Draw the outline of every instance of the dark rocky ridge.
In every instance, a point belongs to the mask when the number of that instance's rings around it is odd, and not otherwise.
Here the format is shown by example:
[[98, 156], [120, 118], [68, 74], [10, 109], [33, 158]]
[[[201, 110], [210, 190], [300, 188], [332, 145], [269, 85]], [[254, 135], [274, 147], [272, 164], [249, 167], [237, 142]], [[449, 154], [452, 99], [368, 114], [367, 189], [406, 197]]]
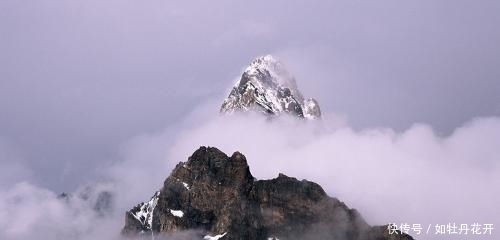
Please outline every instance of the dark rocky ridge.
[[[268, 180], [255, 180], [250, 171], [245, 156], [237, 151], [230, 157], [215, 148], [201, 147], [184, 163], [179, 163], [164, 183], [163, 187], [150, 202], [155, 204], [142, 203], [126, 213], [126, 222], [122, 232], [126, 235], [166, 235], [187, 230], [195, 230], [199, 239], [214, 239], [250, 239], [255, 240], [276, 238], [281, 239], [351, 239], [355, 240], [374, 239], [413, 239], [407, 235], [389, 235], [386, 227], [370, 227], [356, 210], [348, 208], [344, 203], [335, 198], [330, 198], [318, 184], [304, 180], [300, 180], [280, 174], [277, 178]], [[149, 227], [145, 218], [141, 220], [136, 219], [141, 208], [149, 207], [152, 218]], [[219, 238], [209, 238], [209, 236], [218, 236]]]

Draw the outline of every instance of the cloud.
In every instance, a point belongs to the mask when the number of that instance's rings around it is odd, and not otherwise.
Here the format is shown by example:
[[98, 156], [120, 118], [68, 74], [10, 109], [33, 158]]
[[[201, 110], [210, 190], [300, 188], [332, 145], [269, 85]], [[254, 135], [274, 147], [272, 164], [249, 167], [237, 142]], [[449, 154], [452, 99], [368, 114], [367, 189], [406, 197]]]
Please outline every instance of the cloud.
[[[63, 198], [59, 197], [51, 191], [25, 182], [21, 182], [4, 191], [0, 191], [0, 238], [9, 240], [32, 239], [36, 238], [41, 239], [109, 239], [117, 236], [117, 229], [120, 229], [120, 222], [117, 222], [115, 218], [100, 216], [91, 203], [95, 203], [95, 199], [84, 198], [83, 195], [77, 197]], [[83, 194], [82, 190], [74, 193]]]
[[[500, 119], [496, 117], [474, 119], [453, 131], [451, 135], [445, 137], [437, 135], [429, 125], [416, 124], [404, 131], [399, 132], [389, 128], [373, 128], [355, 131], [346, 123], [335, 118], [334, 114], [325, 114], [323, 121], [303, 121], [285, 116], [271, 120], [256, 114], [239, 114], [231, 116], [219, 116], [215, 113], [216, 105], [215, 101], [200, 107], [185, 118], [160, 133], [141, 135], [122, 145], [121, 160], [102, 168], [98, 174], [111, 184], [92, 183], [91, 199], [73, 198], [69, 203], [57, 198], [57, 193], [26, 183], [20, 183], [0, 193], [1, 235], [5, 239], [23, 239], [34, 234], [52, 239], [61, 239], [69, 236], [74, 239], [109, 239], [118, 236], [123, 223], [124, 212], [139, 202], [147, 200], [160, 186], [178, 161], [185, 161], [190, 154], [201, 145], [216, 146], [228, 154], [238, 150], [246, 155], [252, 172], [258, 179], [275, 178], [279, 172], [314, 181], [322, 185], [330, 196], [339, 198], [349, 206], [358, 209], [370, 224], [377, 225], [393, 222], [398, 223], [421, 224], [474, 223], [498, 225], [500, 193], [497, 187], [500, 183], [500, 175], [498, 157], [500, 153], [496, 143], [500, 142]], [[112, 192], [116, 200], [109, 215], [101, 216], [93, 210], [97, 194], [105, 190]], [[420, 239], [436, 239], [433, 226], [431, 234], [416, 236]], [[87, 187], [81, 187], [71, 195], [80, 197]], [[496, 235], [486, 236], [480, 239], [493, 239]]]
[[[159, 188], [175, 163], [185, 160], [200, 145], [217, 146], [228, 154], [237, 150], [248, 156], [253, 174], [260, 178], [272, 178], [279, 172], [316, 181], [332, 195], [359, 209], [370, 223], [406, 222], [493, 221], [498, 226], [498, 162], [498, 118], [482, 118], [474, 119], [457, 128], [465, 120], [475, 116], [499, 114], [499, 59], [498, 2], [472, 3], [467, 1], [419, 2], [386, 1], [382, 3], [324, 2], [315, 4], [282, 2], [257, 2], [245, 5], [221, 2], [177, 4], [158, 1], [137, 4], [121, 1], [91, 1], [84, 2], [38, 3], [29, 7], [18, 1], [0, 1], [0, 16], [0, 76], [0, 208], [0, 239], [24, 239], [28, 236], [49, 239], [67, 237], [76, 232], [88, 237], [117, 235], [123, 221], [123, 212], [135, 204], [146, 199]], [[305, 123], [286, 118], [272, 121], [256, 116], [215, 117], [220, 99], [206, 100], [220, 92], [251, 58], [268, 52], [278, 53], [294, 73], [304, 93], [319, 100], [326, 116], [323, 123]], [[103, 217], [90, 210], [100, 191], [90, 200], [75, 199], [70, 205], [61, 203], [57, 196], [63, 189], [78, 197], [89, 185], [99, 190], [102, 185], [116, 196], [115, 209], [111, 214]], [[350, 122], [336, 116], [332, 111], [345, 113]], [[202, 101], [206, 104], [182, 118]], [[117, 155], [113, 148], [124, 140], [120, 151]], [[415, 120], [430, 123], [410, 126]], [[27, 201], [13, 201], [24, 197]]]
[[250, 4], [236, 4], [232, 1], [198, 2], [149, 1], [145, 3], [114, 0], [58, 1], [51, 2], [4, 0], [0, 2], [0, 117], [1, 135], [16, 143], [24, 154], [25, 165], [33, 170], [41, 186], [60, 191], [74, 188], [81, 182], [95, 177], [89, 173], [109, 160], [115, 160], [114, 149], [118, 144], [144, 132], [159, 132], [166, 124], [172, 124], [205, 99], [221, 92], [252, 58], [266, 53], [278, 53], [288, 64], [304, 94], [318, 99], [324, 110], [347, 113], [353, 128], [389, 126], [398, 130], [405, 129], [415, 121], [423, 121], [446, 133], [473, 116], [500, 114], [499, 50], [500, 33], [498, 29], [500, 2], [487, 0], [477, 3], [462, 0], [434, 1], [399, 1], [389, 0], [376, 2], [324, 1], [315, 3], [282, 1], [254, 1]]
[[[182, 134], [171, 150], [169, 159], [181, 159], [192, 151], [196, 146], [205, 145], [215, 146], [229, 154], [237, 150], [246, 155], [252, 172], [257, 178], [274, 178], [280, 172], [293, 176], [314, 181], [323, 186], [330, 196], [336, 197], [345, 202], [351, 207], [358, 209], [370, 224], [386, 224], [390, 222], [427, 225], [432, 224], [431, 235], [416, 236], [420, 239], [434, 239], [443, 237], [434, 235], [434, 224], [463, 223], [470, 224], [474, 223], [499, 225], [500, 210], [496, 207], [500, 199], [500, 191], [496, 187], [500, 182], [499, 150], [497, 144], [500, 140], [500, 119], [495, 117], [475, 119], [454, 130], [450, 136], [443, 137], [436, 134], [429, 125], [416, 124], [404, 131], [398, 132], [388, 128], [375, 128], [356, 131], [347, 126], [329, 128], [328, 119], [324, 122], [305, 122], [284, 118], [271, 121], [255, 116], [232, 116], [213, 119]], [[495, 237], [486, 236], [480, 239], [491, 239]]]

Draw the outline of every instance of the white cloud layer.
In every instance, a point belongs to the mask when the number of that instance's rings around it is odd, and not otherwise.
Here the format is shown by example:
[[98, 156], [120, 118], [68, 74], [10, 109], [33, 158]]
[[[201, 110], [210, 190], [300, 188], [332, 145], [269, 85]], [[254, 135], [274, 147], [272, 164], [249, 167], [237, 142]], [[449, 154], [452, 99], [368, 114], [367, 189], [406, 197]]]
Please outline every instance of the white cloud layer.
[[[428, 224], [467, 223], [493, 224], [499, 227], [500, 177], [498, 157], [500, 153], [500, 119], [496, 117], [474, 119], [457, 129], [449, 136], [437, 136], [430, 126], [419, 123], [400, 133], [388, 128], [378, 128], [356, 131], [334, 118], [316, 122], [302, 121], [286, 117], [270, 120], [258, 115], [213, 116], [213, 106], [209, 106], [188, 116], [185, 121], [171, 126], [162, 133], [140, 136], [123, 145], [122, 160], [100, 170], [99, 174], [114, 184], [91, 184], [92, 189], [105, 189], [114, 193], [114, 206], [110, 214], [101, 215], [92, 210], [95, 199], [72, 198], [65, 201], [58, 199], [55, 193], [26, 182], [2, 187], [0, 197], [0, 239], [26, 239], [35, 236], [41, 239], [111, 239], [118, 236], [124, 220], [124, 211], [141, 201], [147, 200], [161, 185], [177, 162], [186, 160], [189, 155], [201, 145], [216, 146], [229, 155], [234, 151], [240, 151], [247, 157], [252, 173], [258, 178], [274, 178], [279, 172], [302, 179], [309, 179], [322, 185], [330, 196], [337, 197], [351, 207], [359, 210], [369, 223], [374, 225], [392, 223], [422, 224], [426, 228]], [[435, 235], [432, 226], [430, 234], [415, 236], [419, 239], [444, 239]], [[21, 168], [10, 167], [11, 175], [22, 174], [30, 171]], [[477, 237], [477, 239], [497, 239], [498, 233], [493, 229], [494, 235]], [[82, 187], [71, 195], [80, 197], [87, 188]], [[0, 170], [10, 163], [2, 161]], [[457, 239], [456, 235], [448, 238]]]
[[[450, 136], [444, 137], [436, 136], [431, 127], [423, 124], [416, 124], [405, 131], [399, 132], [384, 128], [355, 131], [347, 126], [328, 129], [328, 123], [307, 123], [288, 120], [267, 121], [257, 118], [237, 117], [218, 119], [185, 133], [172, 149], [173, 159], [179, 159], [181, 154], [186, 155], [194, 146], [207, 144], [218, 147], [227, 153], [238, 150], [244, 153], [248, 158], [253, 174], [259, 178], [273, 178], [280, 172], [299, 178], [305, 178], [320, 183], [330, 195], [345, 201], [350, 207], [357, 208], [371, 224], [382, 224], [391, 222], [428, 225], [433, 224], [430, 235], [418, 236], [419, 239], [442, 239], [442, 236], [434, 236], [434, 224], [460, 223], [499, 224], [500, 211], [497, 206], [500, 201], [500, 191], [497, 187], [500, 183], [499, 160], [500, 118], [480, 118], [473, 120], [458, 128]], [[496, 237], [483, 236], [479, 239], [492, 239]]]

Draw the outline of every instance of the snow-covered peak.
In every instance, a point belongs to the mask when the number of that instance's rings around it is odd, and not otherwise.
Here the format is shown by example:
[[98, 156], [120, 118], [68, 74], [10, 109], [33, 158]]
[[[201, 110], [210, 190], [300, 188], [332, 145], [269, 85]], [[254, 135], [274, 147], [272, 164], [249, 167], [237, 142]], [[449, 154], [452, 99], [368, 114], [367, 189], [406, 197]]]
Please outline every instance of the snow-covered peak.
[[[291, 92], [302, 100], [302, 96], [298, 90], [296, 82], [294, 78], [288, 71], [283, 63], [276, 58], [270, 55], [264, 55], [266, 56], [259, 57], [253, 60], [243, 73], [245, 75], [249, 78], [260, 82], [270, 87], [275, 87], [288, 88]], [[239, 84], [240, 80], [236, 83]]]
[[272, 69], [279, 68], [280, 63], [279, 62], [279, 61], [272, 56], [270, 55], [264, 55], [266, 56], [259, 57], [253, 60], [250, 64], [245, 70], [244, 72], [246, 72], [249, 74], [253, 74], [257, 73], [257, 70], [262, 69]]
[[241, 78], [237, 81], [228, 97], [225, 100], [221, 107], [221, 112], [230, 114], [236, 111], [242, 111], [255, 110], [269, 114], [274, 114], [287, 113], [301, 117], [311, 119], [316, 119], [320, 118], [319, 106], [315, 100], [313, 100], [315, 111], [305, 111], [306, 103], [313, 107], [309, 100], [305, 101], [303, 96], [298, 89], [295, 79], [288, 71], [283, 63], [276, 58], [270, 55], [255, 58], [245, 69], [242, 74]]

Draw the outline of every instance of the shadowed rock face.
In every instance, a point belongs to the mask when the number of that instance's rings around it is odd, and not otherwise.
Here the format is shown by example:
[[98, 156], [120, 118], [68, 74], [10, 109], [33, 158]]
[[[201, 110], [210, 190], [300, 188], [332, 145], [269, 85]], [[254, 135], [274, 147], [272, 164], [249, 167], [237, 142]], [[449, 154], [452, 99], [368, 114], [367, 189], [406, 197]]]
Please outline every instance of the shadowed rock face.
[[215, 148], [200, 147], [185, 163], [179, 163], [165, 182], [161, 190], [148, 202], [140, 204], [126, 213], [126, 222], [122, 232], [126, 235], [138, 235], [149, 236], [153, 234], [157, 236], [183, 232], [189, 230], [195, 232], [195, 237], [210, 239], [267, 239], [275, 237], [280, 239], [413, 239], [406, 235], [389, 235], [386, 227], [370, 227], [356, 210], [350, 208], [335, 198], [330, 198], [318, 184], [304, 180], [300, 180], [280, 174], [277, 178], [269, 180], [255, 180], [250, 171], [245, 156], [237, 151], [230, 157]]

